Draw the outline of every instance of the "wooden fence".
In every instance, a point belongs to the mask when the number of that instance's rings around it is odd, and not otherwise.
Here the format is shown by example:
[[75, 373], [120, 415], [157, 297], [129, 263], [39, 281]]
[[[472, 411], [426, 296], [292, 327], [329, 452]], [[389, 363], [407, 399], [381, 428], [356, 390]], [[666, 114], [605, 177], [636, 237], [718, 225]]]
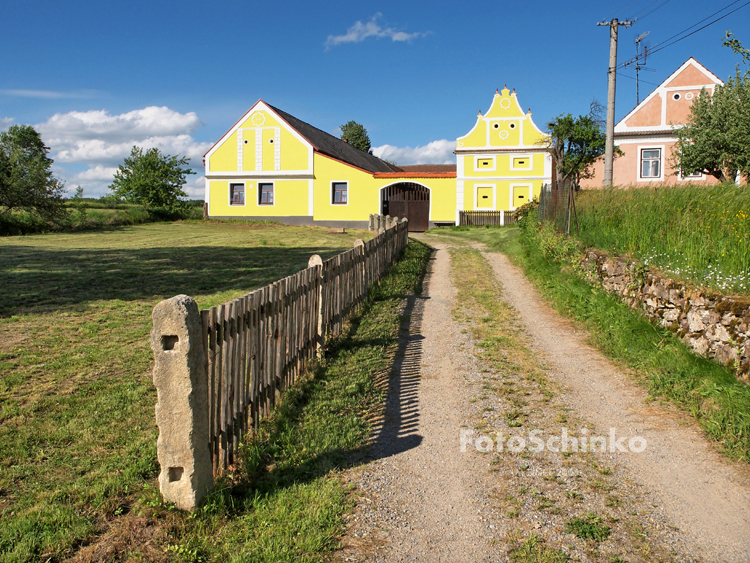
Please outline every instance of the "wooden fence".
[[516, 223], [517, 218], [515, 212], [507, 212], [503, 210], [497, 211], [459, 211], [459, 226], [473, 226], [496, 225], [510, 225]]
[[324, 261], [315, 256], [308, 268], [230, 302], [200, 312], [203, 342], [207, 353], [205, 370], [208, 381], [208, 406], [209, 442], [214, 474], [220, 473], [233, 463], [241, 437], [273, 409], [278, 394], [293, 383], [322, 346], [327, 336], [340, 334], [346, 316], [363, 301], [372, 285], [380, 280], [395, 262], [408, 242], [408, 226], [405, 221], [397, 223], [369, 241], [356, 244], [354, 248]]

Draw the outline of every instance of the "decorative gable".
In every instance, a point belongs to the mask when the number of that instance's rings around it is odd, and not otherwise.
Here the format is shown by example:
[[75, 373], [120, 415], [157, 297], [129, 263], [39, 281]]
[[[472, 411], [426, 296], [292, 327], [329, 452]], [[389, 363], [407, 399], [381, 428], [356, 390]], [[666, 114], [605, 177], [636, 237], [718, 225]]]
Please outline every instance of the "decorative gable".
[[686, 123], [690, 113], [690, 107], [694, 99], [701, 95], [704, 88], [712, 94], [717, 84], [724, 83], [691, 56], [684, 64], [665, 80], [637, 106], [622, 119], [615, 127], [615, 133], [633, 133], [657, 131], [667, 132]]
[[457, 152], [494, 149], [510, 149], [539, 148], [546, 135], [538, 129], [531, 118], [531, 112], [524, 113], [518, 101], [515, 91], [511, 92], [506, 86], [502, 91], [496, 91], [491, 106], [485, 115], [479, 112], [476, 123], [470, 132], [466, 135], [457, 139]]
[[312, 174], [312, 162], [313, 146], [292, 127], [270, 106], [260, 99], [205, 155], [206, 175], [258, 176], [301, 174]]

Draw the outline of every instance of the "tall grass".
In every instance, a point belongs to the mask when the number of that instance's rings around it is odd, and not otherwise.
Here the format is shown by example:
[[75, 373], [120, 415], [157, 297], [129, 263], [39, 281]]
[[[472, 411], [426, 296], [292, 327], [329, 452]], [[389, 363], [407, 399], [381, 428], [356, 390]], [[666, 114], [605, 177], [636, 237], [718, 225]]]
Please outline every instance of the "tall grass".
[[626, 189], [609, 189], [580, 192], [577, 201], [580, 239], [585, 245], [617, 253], [628, 253], [650, 265], [687, 282], [725, 293], [750, 294], [750, 188], [726, 184], [708, 187], [692, 185], [643, 187]]

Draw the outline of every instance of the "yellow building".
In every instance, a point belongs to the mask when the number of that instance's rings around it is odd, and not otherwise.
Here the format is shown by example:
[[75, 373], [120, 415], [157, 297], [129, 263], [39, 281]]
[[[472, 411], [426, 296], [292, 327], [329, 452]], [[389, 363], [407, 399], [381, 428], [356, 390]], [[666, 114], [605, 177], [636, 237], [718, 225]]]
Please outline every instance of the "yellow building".
[[455, 168], [448, 166], [427, 166], [395, 167], [260, 100], [205, 154], [206, 197], [209, 217], [219, 219], [268, 219], [284, 223], [359, 228], [367, 227], [370, 214], [379, 213], [408, 217], [411, 230], [421, 231], [440, 223], [452, 224], [456, 215]]
[[472, 131], [457, 140], [457, 165], [394, 166], [260, 100], [207, 152], [204, 158], [208, 215], [216, 219], [241, 219], [272, 220], [284, 223], [359, 228], [367, 227], [370, 214], [379, 213], [408, 218], [410, 231], [421, 231], [439, 224], [455, 224], [460, 210], [511, 210], [539, 195], [542, 184], [551, 182], [552, 159], [541, 144], [545, 136], [533, 123], [530, 113], [523, 114], [514, 91], [511, 95], [506, 88], [496, 95], [486, 116], [480, 114]]
[[511, 92], [506, 88], [496, 93], [489, 111], [484, 115], [480, 112], [473, 128], [467, 135], [458, 138], [455, 152], [457, 156], [456, 209], [468, 211], [499, 210], [511, 211], [534, 199], [538, 199], [542, 186], [553, 181], [553, 163], [552, 156], [545, 147], [547, 136], [534, 124], [530, 112], [524, 113], [519, 104], [515, 91]]

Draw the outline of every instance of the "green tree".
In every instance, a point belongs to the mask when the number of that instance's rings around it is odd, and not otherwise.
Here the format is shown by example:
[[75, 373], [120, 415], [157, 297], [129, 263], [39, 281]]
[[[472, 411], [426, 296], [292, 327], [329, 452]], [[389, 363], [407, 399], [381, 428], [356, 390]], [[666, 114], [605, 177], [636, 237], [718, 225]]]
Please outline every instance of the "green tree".
[[143, 205], [147, 210], [161, 213], [176, 214], [183, 212], [185, 208], [184, 199], [188, 196], [182, 189], [186, 182], [187, 175], [196, 173], [187, 167], [188, 158], [162, 154], [156, 147], [145, 151], [135, 145], [130, 154], [119, 167], [109, 188], [118, 199]]
[[549, 137], [546, 143], [555, 160], [557, 180], [563, 182], [571, 180], [577, 184], [581, 179], [590, 178], [594, 176], [593, 163], [604, 153], [606, 136], [601, 118], [601, 105], [593, 100], [589, 115], [574, 117], [570, 114], [561, 114], [547, 123], [547, 130]]
[[49, 221], [56, 221], [67, 216], [63, 201], [64, 183], [53, 175], [51, 168], [53, 161], [48, 157], [49, 147], [45, 146], [40, 135], [31, 125], [12, 125], [8, 131], [0, 133], [0, 215], [9, 214], [15, 210], [23, 210]]
[[[734, 77], [730, 77], [724, 85], [716, 85], [712, 96], [705, 91], [692, 103], [687, 125], [676, 130], [677, 142], [674, 154], [675, 167], [679, 169], [683, 176], [701, 173], [712, 176], [723, 182], [734, 180], [738, 172], [745, 177], [750, 177], [750, 70], [742, 73], [738, 64]], [[723, 43], [737, 54], [743, 57], [744, 62], [750, 63], [750, 53], [728, 31]]]
[[371, 146], [371, 142], [366, 129], [363, 125], [354, 121], [350, 121], [345, 124], [340, 126], [341, 134], [341, 139], [346, 140], [351, 145], [365, 152], [370, 152]]

